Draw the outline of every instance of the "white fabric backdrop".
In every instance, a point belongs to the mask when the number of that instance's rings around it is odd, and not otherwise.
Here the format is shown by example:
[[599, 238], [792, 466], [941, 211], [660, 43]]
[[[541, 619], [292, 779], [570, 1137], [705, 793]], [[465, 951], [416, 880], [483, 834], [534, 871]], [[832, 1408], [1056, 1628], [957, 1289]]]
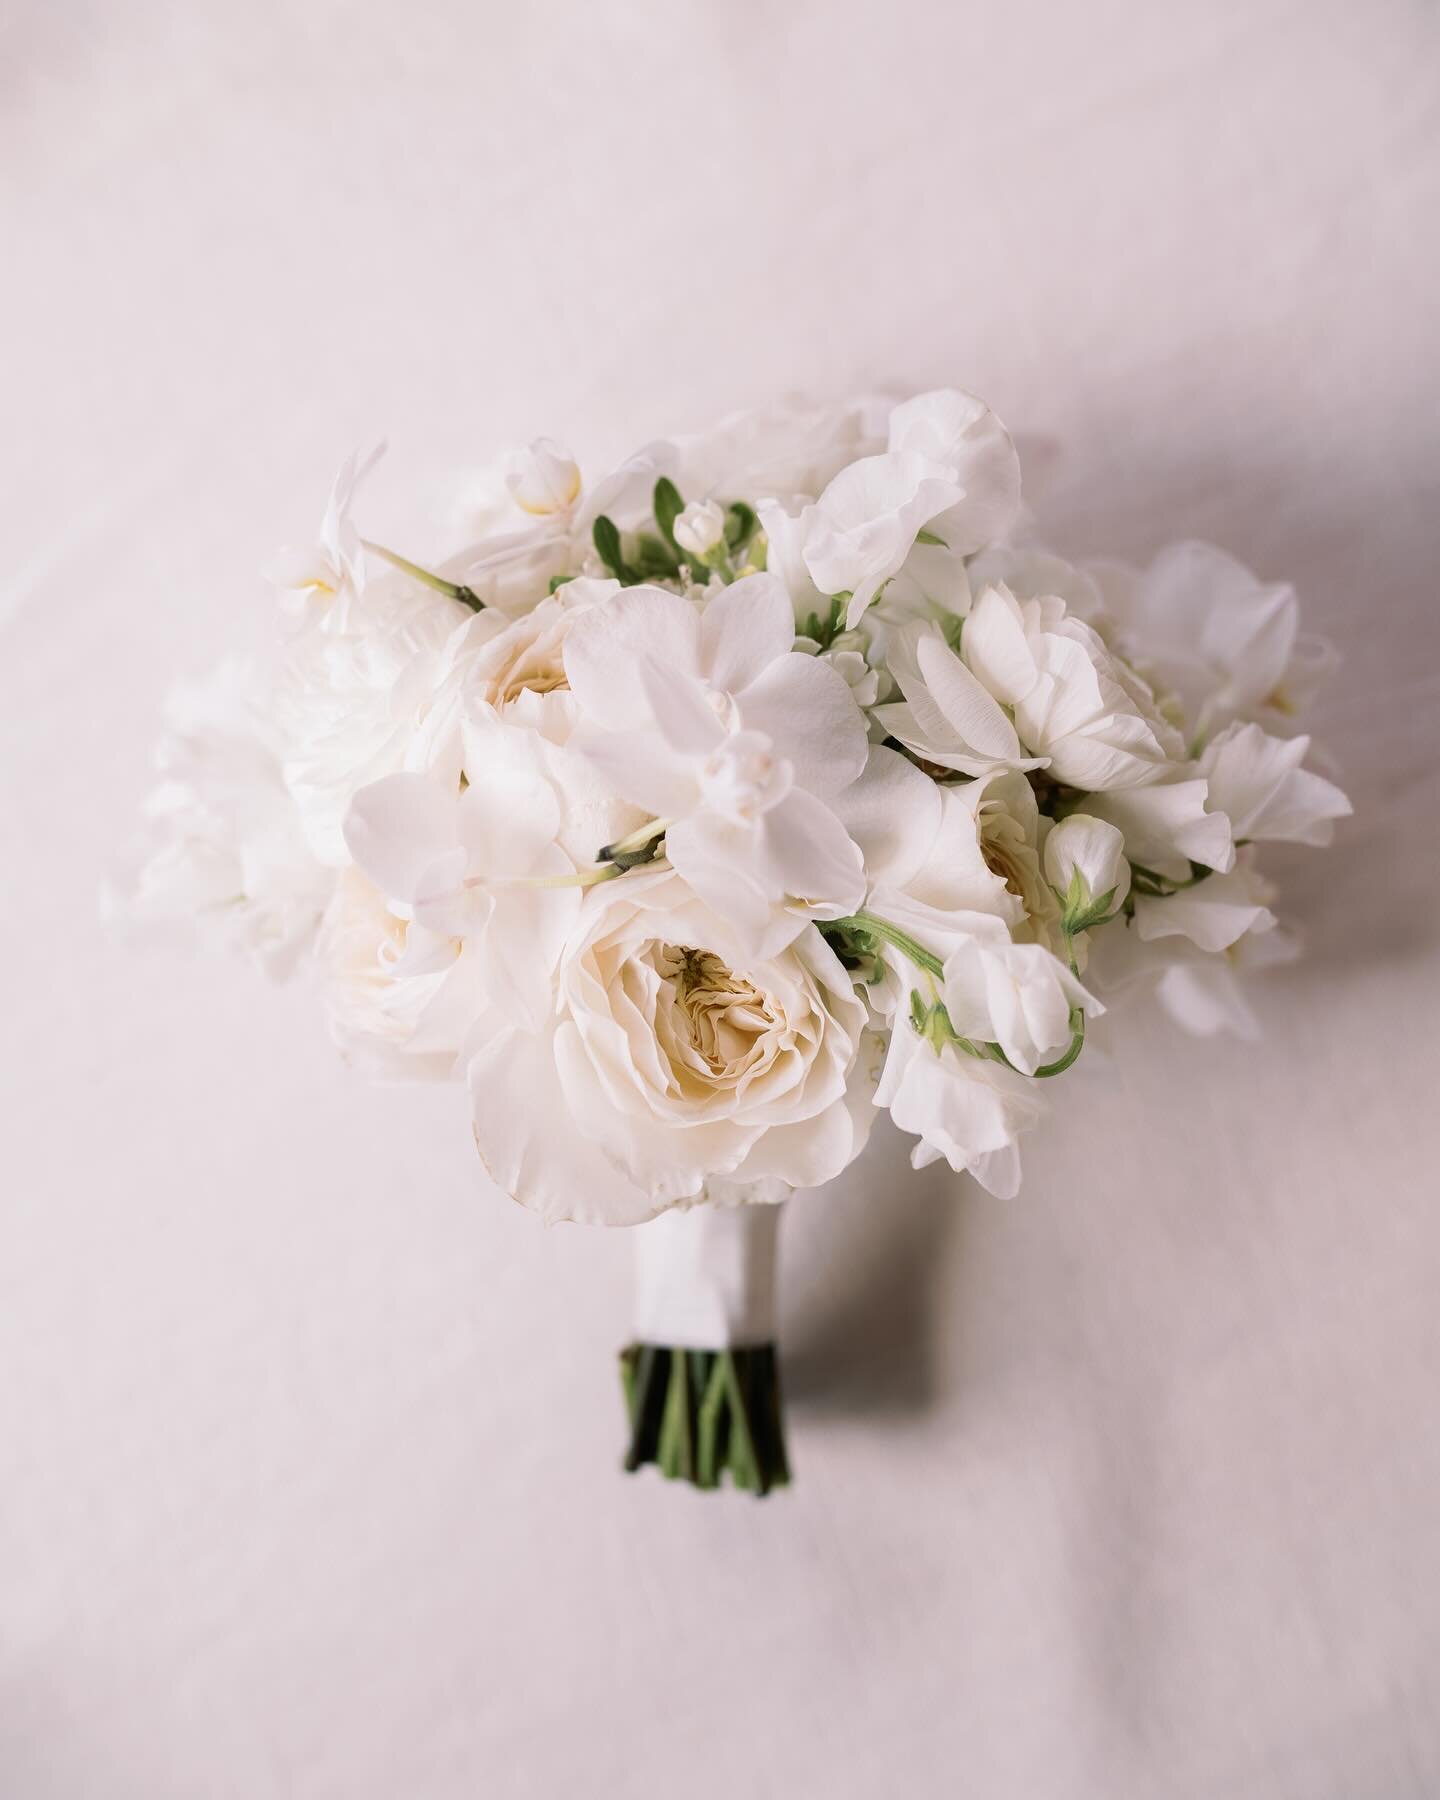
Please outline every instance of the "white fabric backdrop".
[[[0, 1208], [0, 1791], [9, 1800], [507, 1800], [512, 1795], [1225, 1797], [1391, 1800], [1440, 1793], [1440, 1218], [1437, 1214], [1437, 253], [1440, 123], [1436, 11], [1420, 4], [699, 4], [160, 6], [11, 0], [0, 59], [0, 279], [5, 1191]], [[340, 452], [388, 431], [371, 518], [420, 542], [413, 496], [441, 472], [547, 430], [597, 461], [740, 403], [877, 382], [973, 385], [1025, 436], [1031, 492], [1062, 547], [1142, 555], [1175, 535], [1213, 535], [1267, 575], [1292, 575], [1348, 662], [1320, 717], [1358, 806], [1334, 854], [1285, 860], [1311, 957], [1267, 986], [1265, 1047], [1217, 1052], [1136, 1020], [1107, 1071], [1085, 1059], [1010, 1205], [939, 1173], [909, 1179], [890, 1135], [842, 1189], [793, 1204], [783, 1293], [798, 1487], [764, 1506], [621, 1477], [613, 1352], [628, 1319], [628, 1241], [539, 1225], [485, 1186], [456, 1093], [365, 1091], [336, 1062], [304, 992], [273, 994], [246, 968], [108, 948], [95, 925], [95, 882], [139, 801], [162, 688], [255, 628], [263, 556], [307, 531]]]

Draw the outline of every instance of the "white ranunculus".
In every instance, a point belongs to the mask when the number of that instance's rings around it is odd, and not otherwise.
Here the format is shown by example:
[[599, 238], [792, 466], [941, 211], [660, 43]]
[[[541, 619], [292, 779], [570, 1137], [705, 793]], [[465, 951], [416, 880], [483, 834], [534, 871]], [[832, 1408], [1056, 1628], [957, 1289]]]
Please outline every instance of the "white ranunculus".
[[915, 621], [892, 634], [888, 647], [888, 668], [904, 696], [903, 701], [877, 707], [875, 717], [884, 729], [924, 761], [974, 777], [1005, 768], [1027, 769], [1045, 766], [1045, 757], [1025, 757], [1011, 719], [934, 626]]
[[1229, 817], [1209, 806], [1209, 783], [1192, 764], [1174, 764], [1159, 779], [1144, 785], [1088, 795], [1085, 804], [1087, 813], [1116, 827], [1123, 835], [1127, 859], [1134, 865], [1172, 881], [1189, 880], [1192, 863], [1224, 872], [1233, 866], [1235, 851]]
[[913, 452], [891, 452], [861, 459], [840, 471], [815, 503], [801, 514], [805, 564], [817, 588], [824, 595], [850, 594], [845, 625], [853, 629], [884, 583], [900, 572], [922, 528], [963, 498], [963, 491], [949, 469]]
[[977, 1043], [997, 1043], [1015, 1068], [1028, 1076], [1063, 1052], [1072, 1041], [1070, 1014], [1074, 1007], [1092, 1015], [1103, 1012], [1103, 1007], [1056, 956], [1039, 944], [1017, 944], [988, 933], [969, 937], [945, 956], [942, 994], [951, 1025], [960, 1036]]
[[551, 439], [542, 437], [533, 441], [526, 450], [515, 457], [505, 484], [515, 503], [526, 513], [543, 518], [567, 518], [579, 499], [582, 486], [581, 469], [568, 451]]
[[724, 509], [713, 501], [692, 501], [686, 505], [674, 521], [673, 532], [676, 541], [683, 550], [703, 560], [718, 546], [724, 543], [726, 517]]
[[1333, 840], [1334, 820], [1351, 815], [1352, 808], [1345, 794], [1334, 784], [1302, 766], [1310, 745], [1310, 737], [1280, 738], [1268, 735], [1259, 725], [1233, 723], [1208, 743], [1197, 766], [1208, 781], [1208, 806], [1228, 816], [1235, 841], [1281, 841], [1324, 847]]
[[698, 1197], [711, 1177], [814, 1187], [838, 1174], [864, 1147], [875, 1070], [867, 1046], [866, 1012], [845, 970], [812, 927], [776, 955], [754, 960], [742, 941], [672, 873], [639, 874], [590, 890], [557, 972], [555, 1012], [536, 1033], [497, 1027], [473, 1045], [469, 1076], [476, 1141], [487, 1169], [502, 1188], [547, 1218], [630, 1225]]
[[1003, 424], [983, 401], [961, 390], [943, 389], [918, 395], [896, 407], [890, 416], [889, 445], [890, 452], [913, 453], [947, 469], [961, 491], [961, 498], [946, 512], [933, 517], [927, 528], [952, 554], [969, 555], [1001, 540], [1013, 525], [1020, 508], [1020, 467], [1013, 443]]
[[329, 1018], [332, 1036], [346, 1059], [377, 1080], [399, 1081], [444, 1079], [452, 1075], [476, 1008], [475, 969], [459, 939], [429, 931], [401, 914], [357, 867], [341, 871], [317, 939], [315, 961], [321, 997]]
[[689, 600], [657, 588], [633, 587], [577, 619], [564, 648], [570, 685], [584, 722], [573, 740], [621, 794], [665, 823], [667, 859], [701, 897], [748, 936], [753, 948], [773, 946], [800, 931], [806, 918], [842, 916], [859, 903], [865, 889], [862, 859], [828, 802], [858, 776], [868, 755], [864, 720], [844, 679], [822, 660], [794, 652], [791, 606], [778, 580], [755, 575], [714, 593], [700, 613]]
[[1020, 601], [1007, 589], [996, 585], [979, 594], [965, 623], [960, 656], [994, 699], [1011, 709], [1020, 742], [1030, 754], [1048, 759], [1049, 773], [1058, 781], [1085, 792], [1127, 787], [1153, 779], [1184, 752], [1177, 732], [1160, 717], [1146, 684], [1109, 651], [1094, 630], [1069, 614], [1059, 597]]
[[948, 1045], [938, 1051], [901, 1019], [896, 1021], [874, 1103], [887, 1109], [897, 1128], [920, 1139], [910, 1158], [917, 1169], [942, 1158], [958, 1173], [967, 1171], [997, 1198], [1012, 1198], [1020, 1189], [1020, 1158], [1016, 1138], [1038, 1120], [1043, 1110], [1033, 1084], [993, 1062], [973, 1058]]
[[333, 887], [333, 873], [318, 863], [305, 837], [294, 800], [284, 784], [269, 675], [254, 663], [236, 657], [221, 664], [207, 680], [179, 684], [166, 699], [164, 733], [157, 751], [158, 782], [144, 804], [146, 830], [126, 866], [104, 890], [102, 906], [114, 925], [143, 934], [195, 933], [208, 946], [244, 949], [275, 978], [285, 977], [308, 950]]
[[1085, 928], [1120, 910], [1131, 887], [1131, 870], [1125, 856], [1123, 835], [1114, 825], [1082, 813], [1074, 813], [1057, 823], [1045, 839], [1044, 868], [1050, 885], [1061, 902], [1066, 923], [1072, 930]]

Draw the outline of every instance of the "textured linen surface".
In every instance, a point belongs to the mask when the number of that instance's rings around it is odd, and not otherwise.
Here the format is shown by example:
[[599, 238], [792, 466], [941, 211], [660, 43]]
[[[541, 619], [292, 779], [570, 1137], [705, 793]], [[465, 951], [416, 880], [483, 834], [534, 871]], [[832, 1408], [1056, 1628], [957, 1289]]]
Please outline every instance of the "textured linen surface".
[[[0, 35], [3, 429], [0, 439], [4, 1190], [0, 1206], [0, 1785], [5, 1800], [467, 1800], [471, 1796], [928, 1796], [1392, 1800], [1440, 1793], [1440, 1106], [1437, 1102], [1437, 251], [1440, 121], [1436, 9], [1418, 4], [822, 4], [134, 6], [11, 0]], [[590, 469], [643, 440], [782, 393], [966, 383], [1021, 433], [1028, 491], [1060, 549], [1144, 556], [1176, 536], [1213, 536], [1268, 576], [1290, 576], [1347, 659], [1317, 718], [1358, 809], [1332, 853], [1274, 857], [1311, 954], [1263, 989], [1264, 1047], [1198, 1045], [1137, 1014], [1066, 1081], [1013, 1204], [935, 1170], [912, 1178], [888, 1129], [836, 1192], [798, 1197], [785, 1222], [781, 1294], [798, 1487], [764, 1505], [623, 1478], [613, 1352], [631, 1316], [629, 1240], [538, 1224], [482, 1180], [457, 1090], [369, 1091], [336, 1061], [307, 992], [270, 990], [247, 966], [107, 946], [95, 922], [97, 876], [135, 814], [164, 686], [259, 633], [263, 559], [311, 530], [339, 455], [388, 432], [392, 450], [365, 499], [373, 534], [423, 549], [438, 477], [544, 431], [572, 443]]]

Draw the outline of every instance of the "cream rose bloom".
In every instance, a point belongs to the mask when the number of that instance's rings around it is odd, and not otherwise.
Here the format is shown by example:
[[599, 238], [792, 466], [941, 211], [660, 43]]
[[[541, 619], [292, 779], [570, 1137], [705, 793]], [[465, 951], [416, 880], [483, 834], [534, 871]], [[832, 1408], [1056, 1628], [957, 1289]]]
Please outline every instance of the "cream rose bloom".
[[469, 1075], [476, 1143], [496, 1183], [547, 1218], [630, 1225], [701, 1197], [710, 1178], [810, 1187], [832, 1179], [860, 1152], [868, 1132], [876, 1070], [867, 1039], [867, 1013], [843, 967], [813, 927], [773, 958], [749, 961], [736, 934], [672, 873], [663, 872], [593, 889], [557, 970], [555, 1015], [543, 1032], [524, 1032], [491, 1022], [487, 1039], [472, 1046]]

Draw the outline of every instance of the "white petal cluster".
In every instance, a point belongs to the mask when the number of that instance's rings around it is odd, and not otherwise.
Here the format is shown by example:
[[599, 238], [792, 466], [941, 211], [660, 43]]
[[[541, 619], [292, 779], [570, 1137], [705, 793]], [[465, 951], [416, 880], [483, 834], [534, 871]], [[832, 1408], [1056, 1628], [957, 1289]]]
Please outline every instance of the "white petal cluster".
[[1176, 545], [1140, 572], [1109, 563], [1077, 567], [1018, 533], [1020, 468], [1010, 434], [981, 400], [945, 389], [911, 399], [732, 417], [704, 436], [648, 445], [597, 482], [560, 443], [541, 437], [511, 459], [493, 500], [511, 513], [481, 539], [426, 565], [363, 538], [353, 516], [365, 463], [341, 469], [314, 544], [272, 564], [281, 626], [269, 665], [231, 665], [173, 698], [142, 849], [109, 904], [132, 924], [185, 923], [281, 972], [307, 963], [343, 1053], [377, 1079], [451, 1078], [465, 1084], [479, 1157], [500, 1186], [547, 1217], [627, 1224], [725, 1192], [773, 1195], [831, 1180], [861, 1151], [877, 1107], [915, 1139], [916, 1166], [941, 1158], [1003, 1196], [1020, 1187], [1019, 1138], [1042, 1117], [1044, 1084], [1076, 1063], [1114, 990], [1139, 981], [1192, 1031], [1256, 1030], [1241, 976], [1293, 952], [1258, 860], [1264, 841], [1324, 846], [1349, 803], [1311, 758], [1299, 719], [1334, 657], [1301, 631], [1296, 596], [1203, 544]]

